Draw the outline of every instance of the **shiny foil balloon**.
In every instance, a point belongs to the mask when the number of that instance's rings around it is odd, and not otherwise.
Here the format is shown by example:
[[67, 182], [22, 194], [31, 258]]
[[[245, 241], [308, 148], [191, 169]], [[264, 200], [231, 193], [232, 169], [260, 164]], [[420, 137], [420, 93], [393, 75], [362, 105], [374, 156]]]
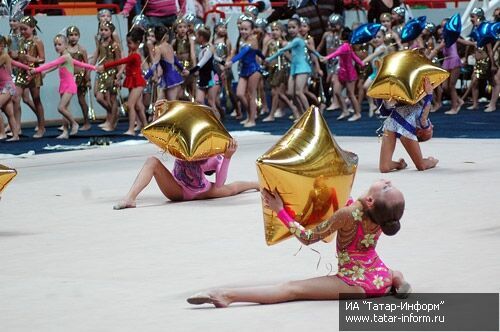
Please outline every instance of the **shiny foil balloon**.
[[410, 104], [415, 104], [425, 96], [424, 85], [425, 76], [429, 78], [431, 84], [435, 88], [447, 79], [449, 75], [447, 71], [436, 65], [416, 50], [406, 50], [393, 53], [386, 56], [382, 59], [382, 63], [376, 77], [366, 93], [369, 97], [380, 99], [394, 99], [398, 101]]
[[381, 24], [375, 23], [366, 23], [361, 25], [354, 30], [352, 34], [351, 40], [351, 44], [353, 45], [366, 43], [373, 39], [381, 28]]
[[[215, 116], [209, 107], [197, 103], [182, 101], [168, 101], [155, 104], [155, 113], [162, 115], [159, 118], [147, 126], [142, 131], [143, 135], [151, 142], [176, 158], [188, 161], [205, 159], [225, 152], [227, 146], [232, 138], [220, 121]], [[161, 106], [162, 110], [158, 110]]]
[[425, 28], [426, 22], [426, 16], [420, 16], [420, 17], [410, 20], [406, 23], [402, 29], [401, 34], [401, 42], [406, 43], [416, 39], [422, 32]]
[[494, 40], [499, 40], [500, 38], [500, 22], [495, 22], [492, 27], [491, 29], [493, 36], [496, 39]]
[[477, 46], [480, 47], [485, 47], [487, 44], [492, 43], [496, 40], [496, 38], [492, 29], [494, 25], [493, 23], [488, 21], [484, 21], [475, 29], [476, 33], [476, 38]]
[[[342, 150], [335, 141], [327, 125], [318, 108], [312, 106], [306, 112], [273, 147], [256, 160], [260, 189], [276, 190], [281, 196], [288, 212], [299, 222], [308, 229], [327, 219], [340, 207], [344, 206], [349, 197], [357, 168], [358, 160], [357, 155]], [[281, 222], [273, 211], [264, 207], [263, 212], [266, 244], [272, 245], [293, 236]]]
[[148, 26], [148, 20], [146, 16], [142, 14], [135, 16], [132, 21], [132, 27], [139, 27], [143, 29], [144, 30], [146, 30]]
[[461, 33], [462, 27], [461, 22], [461, 18], [459, 13], [455, 14], [448, 20], [444, 26], [443, 31], [443, 38], [445, 42], [445, 46], [448, 48], [456, 42], [459, 37]]
[[17, 171], [15, 170], [0, 164], [0, 195], [12, 179], [17, 175]]

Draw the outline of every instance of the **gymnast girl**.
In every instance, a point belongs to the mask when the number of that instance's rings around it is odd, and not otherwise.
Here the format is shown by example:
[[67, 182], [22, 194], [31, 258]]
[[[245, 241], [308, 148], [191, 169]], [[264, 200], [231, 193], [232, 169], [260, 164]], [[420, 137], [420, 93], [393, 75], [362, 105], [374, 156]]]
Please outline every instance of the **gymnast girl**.
[[[280, 56], [285, 52], [289, 50], [291, 51], [291, 55], [290, 74], [288, 82], [288, 87], [287, 94], [295, 103], [297, 107], [294, 112], [295, 120], [296, 120], [306, 111], [309, 106], [308, 101], [304, 92], [306, 87], [308, 77], [312, 71], [311, 67], [307, 59], [307, 52], [306, 43], [299, 33], [300, 21], [296, 18], [292, 18], [288, 20], [288, 31], [290, 38], [293, 38], [286, 46], [280, 49], [273, 55], [265, 59], [268, 63]], [[314, 50], [310, 50], [316, 55], [319, 54]]]
[[[116, 127], [118, 120], [118, 115], [117, 98], [118, 90], [115, 84], [115, 81], [117, 77], [117, 71], [114, 67], [96, 75], [94, 91], [98, 103], [106, 110], [107, 114], [105, 122], [99, 125], [104, 131], [113, 131]], [[102, 63], [113, 61], [121, 58], [121, 51], [119, 43], [114, 39], [113, 34], [115, 27], [113, 23], [104, 20], [100, 25], [99, 32], [99, 40], [94, 54], [93, 54], [91, 63], [99, 65]]]
[[[332, 53], [323, 58], [322, 61], [327, 61], [335, 57], [339, 58], [338, 78], [340, 83], [347, 88], [347, 93], [355, 112], [347, 121], [358, 121], [361, 117], [361, 108], [355, 93], [355, 84], [358, 78], [356, 70], [354, 66], [353, 61], [357, 63], [358, 65], [363, 67], [365, 64], [359, 58], [353, 50], [349, 42], [351, 34], [351, 30], [347, 27], [342, 30], [341, 37], [343, 44]], [[340, 103], [343, 104], [342, 99], [341, 90], [338, 89], [334, 91]], [[347, 115], [349, 114], [348, 110], [344, 107], [341, 115]]]
[[146, 83], [142, 74], [142, 58], [138, 52], [139, 46], [143, 39], [144, 31], [140, 28], [133, 28], [127, 35], [127, 45], [129, 49], [129, 54], [127, 57], [114, 61], [105, 63], [96, 69], [101, 73], [112, 68], [125, 64], [125, 79], [123, 83], [124, 87], [129, 89], [129, 94], [127, 102], [129, 122], [129, 128], [124, 134], [126, 135], [135, 136], [136, 120], [138, 116], [138, 130], [147, 125], [144, 106], [142, 102], [142, 93]]
[[341, 294], [349, 294], [353, 298], [363, 298], [378, 297], [394, 293], [397, 297], [406, 298], [411, 291], [411, 286], [405, 280], [401, 272], [389, 269], [377, 254], [376, 247], [381, 233], [390, 236], [394, 235], [400, 230], [400, 220], [404, 211], [405, 201], [402, 193], [387, 180], [379, 180], [370, 186], [369, 190], [350, 205], [336, 210], [331, 218], [308, 230], [292, 218], [284, 208], [283, 200], [277, 191], [270, 192], [266, 190], [261, 193], [265, 205], [276, 213], [279, 219], [300, 242], [307, 245], [317, 242], [337, 232], [336, 248], [338, 260], [338, 272], [334, 275], [329, 275], [305, 280], [293, 281], [271, 286], [240, 288], [216, 289], [197, 294], [187, 299], [190, 304], [209, 303], [221, 308], [237, 302], [244, 302], [270, 304], [302, 300], [338, 300]]
[[145, 76], [146, 80], [150, 78], [158, 67], [158, 65], [161, 69], [161, 74], [159, 78], [158, 87], [162, 92], [158, 95], [158, 99], [176, 100], [179, 93], [183, 80], [181, 76], [177, 70], [175, 70], [174, 66], [178, 68], [182, 72], [184, 68], [175, 55], [172, 47], [168, 42], [168, 30], [162, 26], [156, 26], [154, 29], [154, 33], [157, 44], [155, 48], [155, 57], [159, 58], [148, 71]]
[[[12, 136], [6, 141], [15, 141], [19, 140], [20, 123], [17, 123], [14, 112], [13, 103], [13, 99], [16, 94], [16, 88], [12, 79], [12, 65], [19, 67], [30, 68], [16, 61], [12, 60], [8, 54], [3, 52], [7, 45], [7, 40], [4, 36], [0, 36], [0, 108], [3, 110], [7, 117]], [[0, 141], [7, 137], [2, 129], [0, 132]], [[0, 116], [0, 126], [3, 126], [3, 120]]]
[[433, 89], [428, 78], [424, 79], [424, 90], [427, 95], [423, 98], [423, 102], [412, 105], [390, 101], [379, 102], [381, 115], [387, 116], [383, 126], [383, 134], [380, 154], [379, 167], [380, 172], [383, 173], [400, 170], [406, 168], [407, 164], [403, 158], [396, 161], [392, 160], [395, 148], [397, 138], [399, 138], [405, 149], [410, 156], [416, 167], [420, 171], [436, 167], [438, 159], [431, 157], [423, 158], [419, 143], [419, 138], [417, 135], [417, 128], [427, 129], [431, 126], [427, 118], [431, 108], [432, 97]]
[[[188, 24], [184, 18], [179, 18], [176, 22], [175, 27], [176, 33], [175, 38], [172, 44], [175, 54], [182, 64], [184, 68], [188, 69], [188, 70], [194, 66], [196, 62], [195, 42], [188, 34]], [[194, 77], [188, 76], [184, 82], [183, 87], [179, 93], [178, 99], [185, 100], [191, 100], [194, 95]]]
[[[15, 80], [17, 88], [16, 96], [14, 99], [14, 105], [16, 120], [20, 127], [21, 121], [21, 115], [20, 98], [26, 99], [24, 93], [28, 89], [31, 95], [34, 105], [35, 114], [37, 118], [37, 127], [33, 138], [40, 138], [44, 136], [45, 132], [45, 126], [44, 109], [41, 101], [40, 92], [40, 88], [43, 84], [42, 76], [39, 74], [32, 76], [29, 75], [29, 71], [20, 69], [17, 73]], [[17, 60], [33, 68], [45, 62], [45, 55], [44, 46], [42, 40], [37, 37], [35, 31], [37, 27], [37, 20], [31, 16], [25, 16], [20, 21], [20, 29], [22, 37], [19, 41]]]
[[250, 18], [245, 16], [239, 25], [240, 39], [242, 45], [239, 51], [231, 60], [226, 63], [226, 68], [229, 70], [234, 63], [241, 61], [237, 91], [237, 97], [244, 109], [247, 109], [247, 118], [241, 122], [245, 127], [252, 127], [256, 125], [257, 109], [257, 103], [256, 103], [259, 79], [261, 79], [260, 66], [256, 59], [257, 55], [264, 60], [265, 58], [258, 46], [258, 41], [253, 33], [254, 27], [254, 22]]
[[[90, 84], [90, 77], [89, 72], [83, 69], [75, 69], [75, 73], [74, 75], [77, 86], [77, 98], [83, 114], [83, 124], [79, 130], [84, 131], [91, 129], [89, 118], [89, 108], [85, 99], [86, 94]], [[71, 26], [66, 29], [66, 35], [69, 44], [67, 50], [72, 58], [84, 63], [88, 63], [88, 55], [86, 49], [79, 44], [80, 34], [79, 28], [75, 26]]]
[[[373, 52], [365, 58], [363, 60], [366, 67], [370, 66], [373, 68], [372, 72], [365, 81], [363, 87], [366, 92], [371, 85], [375, 78], [378, 72], [378, 68], [380, 67], [382, 58], [387, 55], [389, 50], [385, 43], [385, 33], [381, 28], [371, 42], [371, 43], [374, 48]], [[372, 97], [367, 97], [369, 104], [369, 117], [372, 117], [374, 113], [377, 108]]]
[[[134, 182], [131, 188], [123, 200], [113, 207], [116, 210], [136, 207], [136, 199], [139, 194], [150, 182], [154, 177], [162, 193], [171, 201], [185, 201], [226, 197], [235, 195], [252, 189], [259, 190], [259, 186], [257, 182], [245, 182], [241, 181], [225, 184], [230, 161], [237, 148], [236, 140], [232, 140], [228, 145], [224, 154], [207, 159], [198, 161], [185, 161], [177, 159], [175, 160], [173, 172], [171, 172], [164, 166], [160, 160], [155, 157], [149, 157]], [[215, 183], [208, 180], [205, 176], [215, 174]]]
[[59, 68], [59, 76], [60, 80], [59, 91], [61, 98], [58, 106], [58, 110], [63, 117], [63, 132], [56, 138], [61, 139], [68, 139], [70, 135], [76, 135], [79, 129], [79, 125], [74, 118], [69, 110], [69, 106], [72, 96], [77, 93], [77, 87], [74, 75], [74, 66], [95, 71], [95, 66], [73, 59], [67, 50], [68, 43], [67, 36], [59, 34], [54, 37], [54, 45], [56, 52], [61, 56], [57, 59], [33, 69], [29, 70], [33, 74], [39, 74]]

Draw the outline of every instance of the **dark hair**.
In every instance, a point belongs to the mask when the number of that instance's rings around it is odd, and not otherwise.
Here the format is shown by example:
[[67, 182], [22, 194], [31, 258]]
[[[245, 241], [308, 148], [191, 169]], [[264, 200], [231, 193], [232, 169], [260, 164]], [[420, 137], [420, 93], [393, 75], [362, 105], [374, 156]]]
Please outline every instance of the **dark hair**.
[[341, 35], [340, 39], [345, 41], [349, 41], [351, 37], [352, 32], [350, 28], [346, 27], [344, 27], [341, 33]]
[[168, 37], [169, 37], [167, 28], [161, 25], [160, 26], [156, 26], [154, 29], [154, 33], [155, 37], [157, 43], [161, 43], [163, 39], [163, 38], [167, 37], [167, 40], [166, 40], [168, 43]]
[[196, 33], [197, 36], [201, 36], [207, 43], [210, 40], [211, 34], [210, 30], [209, 30], [205, 28], [200, 28]]
[[135, 28], [135, 27], [131, 29], [131, 31], [127, 33], [126, 37], [131, 39], [133, 42], [138, 44], [142, 42], [143, 40], [144, 34], [144, 30], [141, 28]]
[[8, 42], [7, 44], [7, 38], [1, 35], [0, 36], [0, 44], [4, 44], [2, 45], [7, 46]]
[[405, 204], [404, 200], [396, 203], [390, 206], [385, 200], [375, 199], [374, 203], [372, 207], [366, 211], [370, 219], [381, 227], [383, 233], [390, 236], [395, 234], [399, 231], [400, 227], [400, 223], [399, 221], [403, 215]]
[[293, 17], [289, 19], [288, 20], [288, 24], [293, 21], [294, 22], [300, 27], [301, 23], [300, 25], [300, 20], [298, 18], [294, 17]]

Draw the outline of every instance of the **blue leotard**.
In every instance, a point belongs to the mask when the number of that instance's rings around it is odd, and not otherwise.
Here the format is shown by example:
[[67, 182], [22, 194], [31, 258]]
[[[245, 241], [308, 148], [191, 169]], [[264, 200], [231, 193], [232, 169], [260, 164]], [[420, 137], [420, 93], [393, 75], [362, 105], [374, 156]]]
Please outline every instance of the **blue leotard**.
[[260, 65], [257, 63], [256, 56], [262, 57], [260, 58], [265, 59], [265, 57], [259, 49], [254, 49], [249, 46], [251, 45], [244, 45], [240, 50], [240, 52], [232, 58], [232, 63], [236, 63], [236, 62], [241, 60], [241, 66], [239, 76], [245, 78], [249, 77], [256, 72], [260, 70]]
[[158, 86], [163, 89], [171, 88], [179, 85], [183, 83], [183, 79], [177, 70], [174, 69], [174, 65], [182, 71], [184, 68], [178, 59], [174, 55], [174, 64], [169, 63], [169, 62], [162, 58], [159, 62], [154, 64], [148, 71], [145, 76], [146, 79], [148, 79], [152, 76], [158, 65], [162, 68], [162, 75], [159, 82]]
[[272, 56], [267, 58], [266, 61], [272, 61], [276, 58], [281, 55], [286, 51], [291, 50], [291, 54], [290, 75], [294, 76], [300, 74], [311, 74], [312, 70], [306, 56], [306, 45], [304, 39], [301, 37], [296, 37], [291, 41], [284, 47], [280, 49]]

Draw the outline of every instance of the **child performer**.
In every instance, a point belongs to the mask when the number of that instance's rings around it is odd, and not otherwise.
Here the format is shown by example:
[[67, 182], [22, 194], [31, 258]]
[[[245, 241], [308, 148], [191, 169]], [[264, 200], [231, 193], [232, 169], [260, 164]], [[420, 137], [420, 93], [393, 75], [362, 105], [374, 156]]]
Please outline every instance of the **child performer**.
[[[385, 43], [385, 32], [380, 29], [377, 33], [375, 37], [371, 42], [374, 49], [373, 53], [372, 53], [365, 58], [363, 60], [366, 66], [372, 66], [373, 70], [369, 77], [366, 80], [362, 88], [366, 91], [370, 87], [378, 72], [378, 70], [381, 64], [381, 60], [384, 56], [388, 54], [388, 48]], [[374, 113], [377, 108], [372, 98], [368, 96], [369, 106], [369, 116], [371, 117]]]
[[[19, 140], [20, 123], [17, 122], [15, 117], [13, 105], [13, 100], [16, 93], [16, 88], [12, 79], [12, 69], [11, 64], [19, 67], [30, 68], [25, 65], [11, 59], [9, 55], [3, 52], [7, 45], [7, 39], [0, 35], [0, 107], [7, 116], [10, 129], [12, 133], [12, 137], [6, 141], [15, 141]], [[4, 139], [6, 138], [1, 131], [0, 134], [0, 139]], [[0, 115], [0, 126], [3, 125], [3, 120]]]
[[[40, 88], [43, 84], [42, 77], [39, 73], [31, 78], [28, 71], [24, 70], [19, 70], [16, 77], [15, 81], [17, 88], [16, 98], [15, 99], [16, 121], [20, 126], [21, 120], [21, 109], [19, 103], [19, 98], [24, 95], [25, 90], [29, 89], [35, 108], [35, 114], [37, 118], [37, 130], [33, 137], [40, 138], [44, 136], [45, 132], [45, 125], [44, 110], [40, 96]], [[29, 68], [34, 68], [45, 62], [45, 55], [43, 42], [39, 38], [35, 36], [35, 29], [37, 26], [37, 22], [35, 18], [31, 16], [25, 16], [20, 21], [20, 29], [22, 37], [19, 43], [19, 49], [17, 57], [20, 62], [26, 64]]]
[[263, 59], [265, 58], [258, 46], [258, 42], [256, 37], [253, 33], [254, 23], [251, 19], [244, 19], [239, 26], [241, 41], [244, 44], [240, 49], [239, 53], [226, 63], [226, 68], [230, 69], [233, 64], [241, 60], [241, 65], [237, 90], [237, 96], [242, 105], [247, 111], [248, 114], [247, 119], [241, 122], [246, 127], [252, 127], [256, 125], [257, 109], [257, 105], [256, 100], [257, 96], [258, 84], [261, 77], [260, 66], [257, 62], [256, 57], [257, 55]]
[[[61, 98], [58, 106], [58, 110], [63, 116], [63, 133], [56, 138], [63, 139], [67, 139], [71, 135], [77, 134], [79, 126], [69, 110], [69, 106], [72, 96], [77, 93], [77, 87], [74, 76], [74, 66], [91, 70], [95, 70], [94, 66], [73, 59], [67, 50], [68, 42], [66, 36], [59, 34], [54, 39], [54, 45], [56, 52], [60, 54], [60, 57], [55, 60], [33, 69], [31, 69], [31, 73], [42, 73], [59, 67], [59, 76], [60, 80], [59, 91]], [[69, 133], [69, 128], [71, 129]]]
[[439, 161], [433, 157], [423, 158], [416, 131], [419, 126], [424, 129], [430, 126], [427, 118], [431, 107], [432, 95], [432, 85], [427, 77], [424, 82], [424, 89], [427, 94], [423, 100], [423, 104], [409, 105], [401, 103], [395, 103], [390, 107], [387, 102], [383, 102], [380, 111], [383, 116], [388, 116], [384, 123], [383, 129], [384, 131], [380, 154], [379, 169], [381, 173], [385, 173], [406, 168], [407, 164], [403, 158], [396, 162], [392, 160], [397, 138], [399, 138], [404, 147], [419, 171], [421, 171], [435, 167]]
[[[107, 114], [105, 122], [99, 126], [106, 131], [113, 131], [116, 127], [118, 120], [118, 112], [116, 96], [117, 96], [118, 90], [115, 84], [117, 71], [114, 67], [110, 69], [98, 74], [95, 81], [95, 91], [96, 99], [102, 107], [106, 110]], [[121, 55], [120, 45], [113, 39], [113, 33], [115, 30], [113, 23], [105, 21], [105, 22], [100, 23], [99, 41], [92, 59], [92, 64], [97, 64], [98, 65], [119, 59]]]
[[[189, 37], [188, 32], [188, 26], [186, 20], [181, 18], [176, 21], [176, 35], [174, 40], [172, 44], [175, 54], [182, 64], [184, 68], [189, 69], [195, 65], [196, 61], [195, 44], [194, 40]], [[184, 81], [183, 87], [179, 93], [178, 99], [187, 100], [185, 99], [191, 100], [194, 95], [194, 77], [189, 77]]]
[[[83, 117], [83, 124], [79, 130], [84, 131], [91, 129], [89, 118], [89, 109], [85, 97], [90, 84], [90, 77], [89, 72], [81, 68], [77, 69], [75, 67], [75, 75], [74, 75], [77, 86], [77, 93], [78, 101], [82, 111]], [[67, 50], [73, 59], [84, 63], [88, 63], [88, 57], [86, 49], [79, 44], [80, 34], [79, 28], [75, 26], [71, 26], [66, 29], [66, 35], [69, 43]]]
[[403, 194], [387, 180], [379, 180], [370, 186], [369, 190], [350, 205], [337, 210], [331, 218], [308, 230], [293, 219], [285, 210], [283, 201], [279, 193], [265, 190], [262, 194], [264, 204], [276, 213], [281, 221], [300, 242], [307, 245], [317, 242], [337, 232], [336, 249], [338, 260], [338, 271], [336, 275], [331, 275], [304, 280], [287, 282], [279, 285], [245, 288], [217, 289], [194, 295], [186, 300], [192, 304], [210, 303], [220, 308], [238, 302], [247, 302], [265, 304], [270, 304], [301, 300], [338, 300], [341, 293], [348, 294], [355, 298], [379, 297], [390, 294], [392, 288], [397, 297], [406, 298], [411, 291], [411, 285], [406, 282], [401, 272], [389, 269], [377, 254], [376, 245], [382, 233], [389, 236], [395, 235], [400, 230], [400, 220], [404, 212], [405, 202]]
[[[324, 57], [323, 62], [335, 57], [339, 57], [339, 65], [338, 76], [340, 83], [346, 87], [348, 92], [348, 96], [354, 109], [355, 113], [347, 121], [358, 121], [361, 117], [361, 108], [355, 94], [355, 84], [357, 80], [357, 73], [352, 61], [355, 61], [359, 66], [364, 66], [364, 64], [355, 53], [349, 43], [351, 32], [349, 28], [344, 28], [341, 34], [341, 40], [343, 40], [343, 44], [334, 52]], [[339, 101], [342, 99], [341, 90], [336, 90], [335, 93]], [[348, 111], [344, 108], [342, 114], [348, 115]]]
[[156, 26], [154, 30], [155, 39], [158, 45], [155, 48], [155, 53], [159, 58], [158, 62], [155, 63], [148, 72], [145, 77], [147, 79], [151, 76], [158, 66], [160, 66], [162, 70], [158, 86], [160, 90], [165, 90], [165, 94], [160, 94], [159, 99], [166, 97], [167, 100], [173, 100], [177, 99], [181, 85], [184, 81], [178, 71], [175, 70], [174, 65], [181, 71], [185, 69], [175, 56], [172, 46], [168, 42], [168, 32], [166, 28], [162, 26]]
[[[134, 208], [136, 205], [136, 199], [139, 194], [150, 182], [154, 177], [163, 194], [170, 200], [175, 201], [186, 201], [202, 199], [219, 198], [231, 196], [253, 189], [259, 190], [259, 186], [257, 182], [236, 182], [225, 185], [229, 165], [231, 158], [235, 152], [238, 144], [233, 139], [228, 146], [225, 153], [205, 160], [195, 161], [184, 161], [176, 159], [174, 165], [174, 169], [171, 173], [156, 157], [149, 157], [145, 164], [141, 170], [128, 193], [122, 201], [114, 206], [114, 210], [129, 208]], [[205, 176], [215, 174], [216, 179], [215, 183], [209, 181]]]
[[[285, 56], [281, 55], [275, 60], [269, 63], [269, 84], [272, 89], [272, 104], [270, 114], [262, 120], [264, 122], [275, 121], [275, 113], [279, 106], [280, 98], [290, 109], [294, 110], [294, 114], [298, 112], [293, 104], [288, 98], [285, 93], [285, 85], [288, 80], [288, 62]], [[271, 39], [264, 46], [263, 53], [267, 56], [272, 56], [282, 47], [286, 46], [287, 42], [282, 38], [283, 34], [283, 25], [278, 21], [271, 23]]]
[[200, 50], [198, 63], [193, 67], [190, 70], [184, 69], [183, 74], [185, 76], [191, 76], [198, 72], [198, 78], [196, 94], [196, 103], [205, 104], [205, 97], [208, 101], [208, 106], [212, 108], [213, 114], [219, 118], [222, 117], [217, 110], [216, 102], [215, 99], [217, 98], [216, 94], [214, 62], [214, 51], [213, 47], [209, 42], [211, 34], [207, 28], [203, 27], [197, 30], [196, 35], [197, 42], [200, 46]]
[[307, 60], [306, 53], [306, 45], [304, 39], [300, 36], [299, 31], [300, 21], [295, 18], [288, 19], [288, 32], [291, 38], [293, 38], [286, 46], [278, 50], [273, 56], [266, 58], [266, 62], [270, 62], [280, 56], [285, 52], [289, 50], [291, 51], [291, 59], [290, 74], [288, 82], [288, 89], [287, 93], [295, 102], [297, 109], [294, 114], [296, 121], [300, 116], [310, 106], [304, 92], [308, 77], [312, 71], [311, 67]]
[[129, 128], [124, 134], [126, 135], [135, 136], [135, 130], [136, 118], [138, 115], [139, 129], [140, 129], [147, 124], [144, 107], [142, 100], [142, 93], [146, 83], [142, 74], [142, 58], [138, 52], [139, 46], [143, 39], [144, 30], [138, 28], [133, 28], [127, 35], [127, 45], [129, 49], [129, 54], [126, 58], [106, 63], [98, 67], [98, 71], [101, 73], [114, 67], [126, 64], [125, 71], [126, 76], [122, 86], [129, 89], [129, 94], [127, 102], [129, 122]]

